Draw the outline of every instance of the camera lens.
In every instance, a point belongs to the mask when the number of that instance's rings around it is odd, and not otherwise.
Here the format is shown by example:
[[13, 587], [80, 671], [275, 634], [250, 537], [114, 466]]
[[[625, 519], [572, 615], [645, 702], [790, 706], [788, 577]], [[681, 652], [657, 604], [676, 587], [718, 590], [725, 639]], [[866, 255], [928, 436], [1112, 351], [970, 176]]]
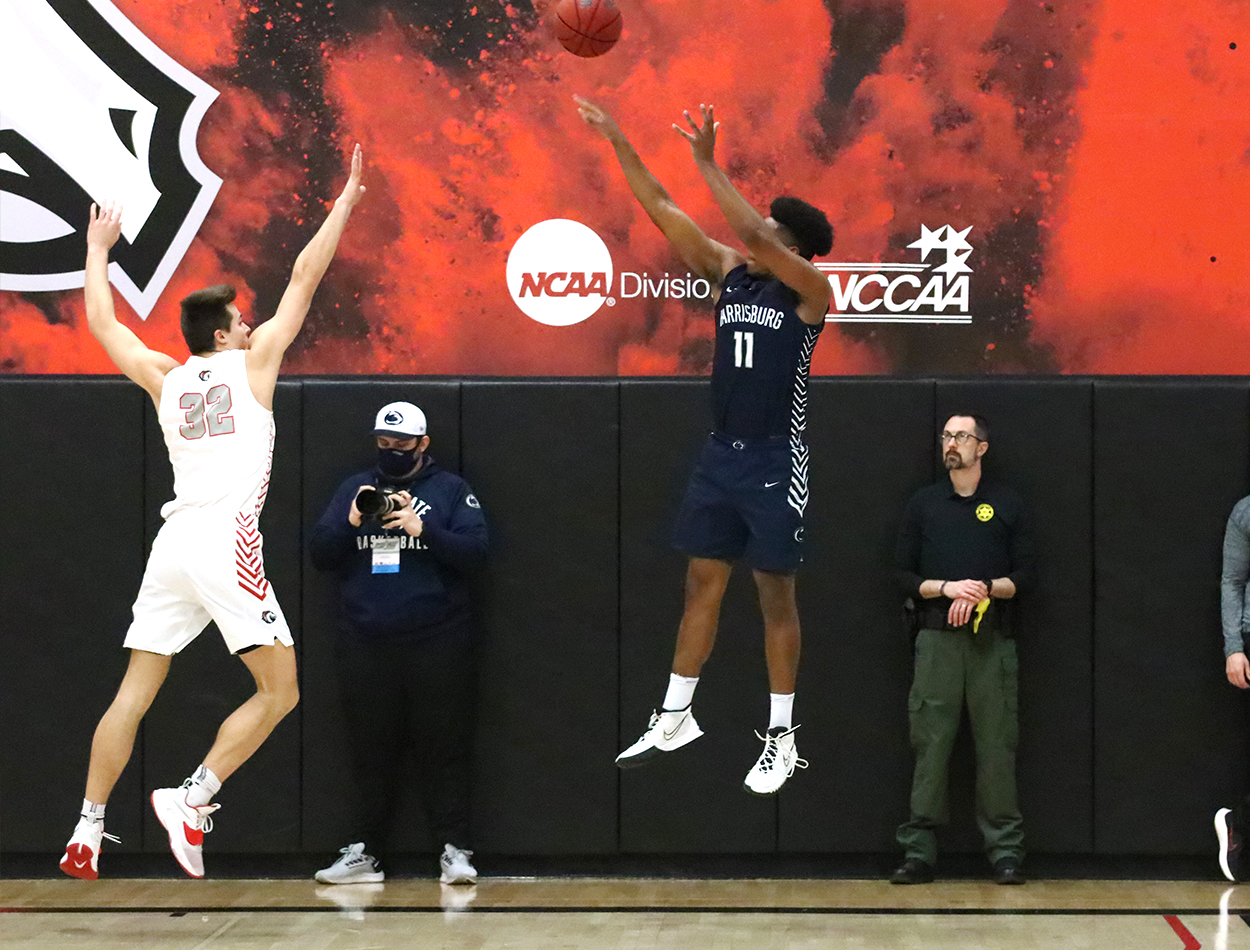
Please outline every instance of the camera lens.
[[375, 517], [389, 513], [392, 509], [391, 497], [376, 488], [368, 488], [361, 491], [356, 498], [356, 506], [362, 515], [368, 517]]

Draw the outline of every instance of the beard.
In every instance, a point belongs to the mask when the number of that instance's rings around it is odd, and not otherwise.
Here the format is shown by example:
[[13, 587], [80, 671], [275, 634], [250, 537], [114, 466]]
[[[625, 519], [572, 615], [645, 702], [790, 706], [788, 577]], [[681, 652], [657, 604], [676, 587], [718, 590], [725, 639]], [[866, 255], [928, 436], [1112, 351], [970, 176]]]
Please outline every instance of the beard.
[[946, 453], [943, 460], [946, 470], [949, 471], [964, 469], [968, 466], [957, 452], [952, 451]]

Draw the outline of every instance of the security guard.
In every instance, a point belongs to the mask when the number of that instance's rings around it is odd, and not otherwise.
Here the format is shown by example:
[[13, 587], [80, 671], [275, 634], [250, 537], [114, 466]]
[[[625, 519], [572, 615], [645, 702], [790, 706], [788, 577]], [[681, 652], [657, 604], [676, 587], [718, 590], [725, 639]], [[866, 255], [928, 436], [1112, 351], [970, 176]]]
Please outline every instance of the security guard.
[[966, 700], [975, 746], [977, 819], [998, 884], [1023, 884], [1023, 832], [1016, 794], [1015, 757], [1018, 736], [1016, 647], [1011, 635], [1010, 599], [1034, 580], [1033, 545], [1027, 513], [1020, 497], [1011, 489], [982, 478], [982, 458], [989, 447], [987, 423], [978, 415], [952, 415], [940, 435], [943, 461], [950, 476], [913, 494], [903, 517], [896, 554], [901, 586], [914, 606], [915, 672], [908, 705], [912, 744], [916, 757], [909, 818], [896, 835], [906, 854], [890, 881], [901, 885], [931, 882], [937, 855], [936, 828], [947, 822], [948, 765]]

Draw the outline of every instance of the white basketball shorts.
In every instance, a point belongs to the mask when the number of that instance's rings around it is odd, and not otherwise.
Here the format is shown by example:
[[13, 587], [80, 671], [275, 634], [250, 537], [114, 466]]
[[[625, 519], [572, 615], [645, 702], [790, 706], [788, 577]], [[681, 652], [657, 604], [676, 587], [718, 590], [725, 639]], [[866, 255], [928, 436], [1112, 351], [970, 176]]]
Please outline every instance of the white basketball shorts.
[[261, 540], [255, 517], [234, 516], [215, 510], [180, 509], [161, 528], [153, 544], [138, 597], [133, 608], [134, 617], [123, 646], [164, 655], [175, 655], [192, 642], [211, 620], [216, 623], [230, 652], [279, 643], [293, 646], [293, 638], [271, 584], [264, 577]]

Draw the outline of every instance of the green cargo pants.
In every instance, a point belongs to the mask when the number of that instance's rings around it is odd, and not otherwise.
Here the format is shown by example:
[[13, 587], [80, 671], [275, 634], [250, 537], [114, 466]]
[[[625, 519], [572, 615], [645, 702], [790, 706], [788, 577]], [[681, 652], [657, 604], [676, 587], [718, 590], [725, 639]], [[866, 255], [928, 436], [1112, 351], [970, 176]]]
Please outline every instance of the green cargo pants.
[[1015, 759], [1018, 737], [1017, 653], [1014, 641], [997, 633], [976, 635], [969, 630], [921, 629], [916, 640], [914, 681], [909, 696], [910, 736], [916, 759], [910, 806], [911, 819], [899, 827], [897, 837], [907, 856], [935, 865], [937, 856], [936, 828], [948, 822], [948, 765], [966, 699], [976, 754], [976, 816], [991, 864], [1005, 858], [1023, 859], [1023, 830], [1016, 794]]

